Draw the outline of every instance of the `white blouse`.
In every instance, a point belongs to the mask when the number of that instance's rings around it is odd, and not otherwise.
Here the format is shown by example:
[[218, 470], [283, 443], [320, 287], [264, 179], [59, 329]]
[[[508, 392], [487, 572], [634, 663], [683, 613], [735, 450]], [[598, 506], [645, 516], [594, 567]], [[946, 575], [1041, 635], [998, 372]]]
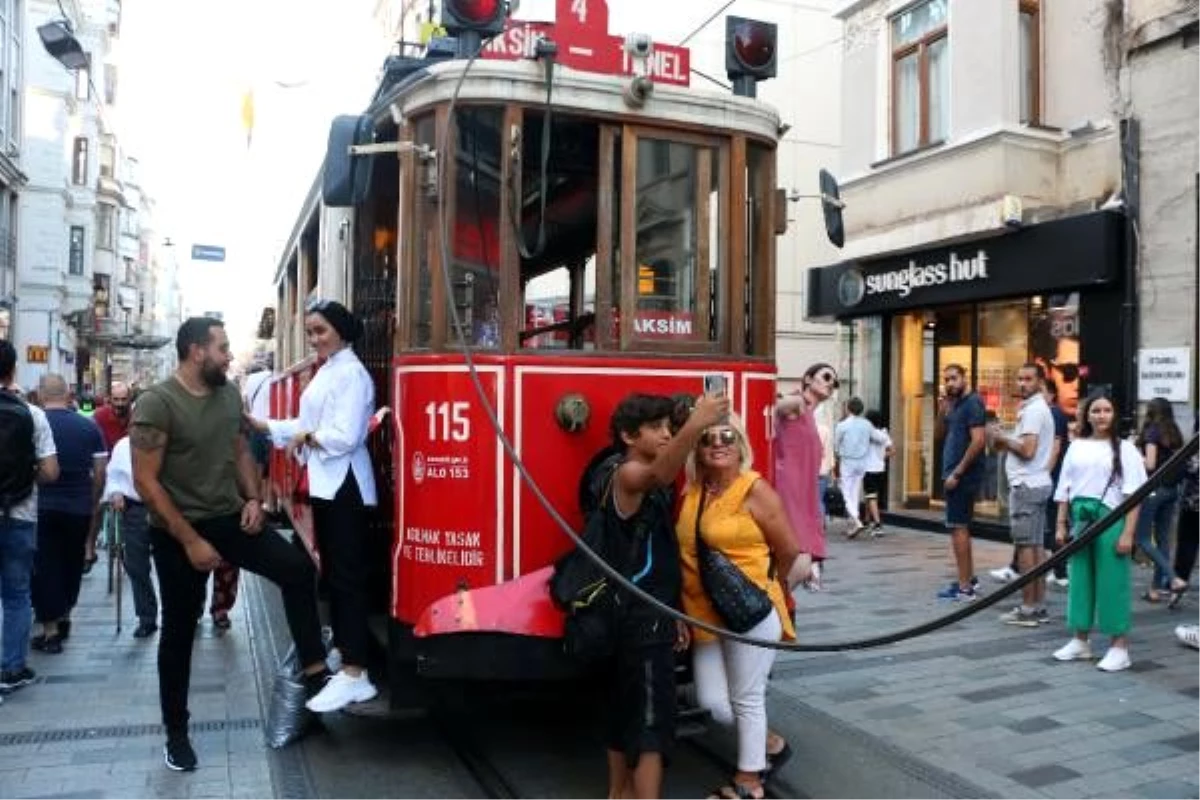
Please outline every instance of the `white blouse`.
[[1112, 480], [1112, 449], [1109, 441], [1088, 438], [1074, 440], [1067, 449], [1054, 499], [1059, 502], [1066, 502], [1080, 497], [1100, 499], [1106, 507], [1115, 508], [1123, 499], [1137, 490], [1147, 479], [1143, 459], [1133, 444], [1123, 439], [1120, 443], [1120, 455], [1122, 474], [1120, 481]]
[[320, 447], [300, 447], [300, 460], [308, 465], [309, 496], [331, 501], [343, 483], [348, 470], [352, 469], [364, 504], [370, 506], [376, 505], [377, 497], [373, 471], [366, 443], [368, 428], [374, 409], [374, 384], [368, 372], [350, 348], [344, 348], [332, 356], [315, 374], [300, 396], [299, 418], [267, 421], [274, 446], [283, 448], [298, 431], [310, 431]]

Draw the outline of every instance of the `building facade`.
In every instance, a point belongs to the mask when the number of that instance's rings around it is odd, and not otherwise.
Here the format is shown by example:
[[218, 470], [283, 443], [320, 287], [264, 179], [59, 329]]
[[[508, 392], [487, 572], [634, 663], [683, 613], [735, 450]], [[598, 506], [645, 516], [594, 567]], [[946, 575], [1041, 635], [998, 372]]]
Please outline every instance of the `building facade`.
[[26, 0], [0, 0], [0, 339], [12, 339], [17, 298], [17, 266], [19, 247], [19, 194], [28, 179], [22, 169], [24, 65]]
[[[153, 201], [143, 188], [136, 159], [125, 152], [120, 140], [119, 71], [120, 0], [31, 0], [22, 21], [26, 42], [21, 63], [26, 75], [22, 112], [24, 161], [29, 181], [20, 197], [19, 232], [13, 335], [19, 353], [18, 382], [31, 388], [45, 372], [62, 373], [79, 393], [107, 392], [112, 380], [144, 381], [162, 370], [156, 352], [166, 340], [155, 319], [171, 315], [157, 310], [159, 300], [179, 306], [159, 285], [152, 219]], [[36, 32], [40, 25], [65, 20], [87, 56], [87, 67], [70, 71], [45, 51]], [[165, 281], [178, 292], [177, 278]]]
[[[1197, 327], [1197, 274], [1200, 269], [1200, 216], [1197, 212], [1200, 207], [1200, 50], [1197, 46], [1199, 21], [1196, 0], [1128, 0], [1125, 11], [1122, 101], [1127, 116], [1137, 121], [1137, 153], [1136, 186], [1128, 191], [1130, 209], [1137, 222], [1133, 236], [1138, 297], [1137, 323], [1139, 356], [1137, 396], [1141, 402], [1163, 395], [1173, 401], [1185, 433], [1192, 429], [1187, 419], [1194, 416], [1198, 396]], [[1172, 365], [1161, 371], [1155, 362]], [[1164, 379], [1163, 372], [1175, 374]]]
[[[883, 413], [896, 446], [889, 470], [888, 506], [892, 513], [933, 520], [940, 516], [942, 485], [936, 409], [943, 367], [961, 364], [996, 422], [1014, 423], [1017, 405], [1015, 371], [1028, 360], [1041, 363], [1058, 384], [1062, 406], [1072, 414], [1089, 391], [1107, 391], [1132, 412], [1137, 394], [1136, 362], [1145, 337], [1130, 320], [1147, 309], [1147, 282], [1174, 280], [1174, 290], [1196, 293], [1194, 216], [1177, 232], [1192, 260], [1186, 271], [1180, 253], [1154, 252], [1128, 192], [1139, 167], [1145, 172], [1150, 123], [1138, 121], [1129, 54], [1129, 9], [1105, 0], [854, 0], [837, 11], [844, 23], [842, 180], [848, 239], [842, 261], [810, 272], [809, 317], [841, 322], [846, 390]], [[1189, 109], [1191, 146], [1179, 155], [1189, 183], [1176, 212], [1195, 207], [1196, 50], [1189, 47], [1171, 68], [1192, 93], [1175, 99]], [[975, 511], [977, 519], [1002, 525], [1007, 518], [1006, 489], [997, 454], [987, 453], [988, 480]], [[1195, 302], [1165, 340], [1194, 350]], [[1179, 110], [1175, 136], [1187, 127]]]

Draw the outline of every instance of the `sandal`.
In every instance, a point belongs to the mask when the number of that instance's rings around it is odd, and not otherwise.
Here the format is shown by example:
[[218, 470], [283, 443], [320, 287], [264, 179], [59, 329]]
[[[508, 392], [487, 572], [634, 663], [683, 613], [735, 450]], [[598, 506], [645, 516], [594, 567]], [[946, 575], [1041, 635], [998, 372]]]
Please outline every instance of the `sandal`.
[[83, 575], [89, 574], [98, 560], [98, 556], [93, 555], [90, 557], [85, 557], [82, 573]]
[[1173, 582], [1169, 592], [1170, 598], [1166, 606], [1173, 611], [1178, 608], [1189, 588], [1189, 584], [1184, 580], [1181, 587]]
[[1156, 590], [1146, 590], [1140, 595], [1140, 599], [1146, 602], [1153, 604], [1160, 603], [1162, 599]]
[[793, 751], [789, 743], [785, 741], [784, 746], [776, 753], [767, 752], [767, 767], [762, 773], [764, 778], [774, 773], [783, 767], [793, 757]]
[[765, 796], [765, 789], [760, 785], [757, 790], [732, 780], [729, 784], [724, 785], [709, 793], [708, 800], [762, 800]]

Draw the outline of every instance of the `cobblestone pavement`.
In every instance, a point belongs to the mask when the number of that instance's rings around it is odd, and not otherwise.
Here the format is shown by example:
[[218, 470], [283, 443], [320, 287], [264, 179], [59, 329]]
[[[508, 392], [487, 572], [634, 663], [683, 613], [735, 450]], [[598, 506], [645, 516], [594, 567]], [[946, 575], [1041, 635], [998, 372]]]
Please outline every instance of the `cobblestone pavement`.
[[[1048, 590], [1051, 623], [1032, 629], [1003, 625], [997, 616], [1019, 602], [1015, 596], [938, 632], [884, 648], [824, 654], [786, 654], [777, 661], [772, 684], [772, 723], [792, 728], [802, 754], [785, 771], [788, 782], [812, 796], [904, 796], [894, 784], [875, 791], [867, 779], [872, 761], [886, 762], [914, 778], [913, 796], [1086, 797], [1198, 797], [1198, 653], [1177, 643], [1173, 630], [1177, 624], [1197, 622], [1197, 596], [1194, 587], [1179, 612], [1136, 599], [1130, 646], [1133, 668], [1109, 675], [1088, 662], [1058, 663], [1050, 654], [1069, 639], [1064, 623], [1066, 592]], [[893, 528], [883, 538], [847, 540], [837, 532], [831, 538], [825, 592], [799, 594], [800, 636], [809, 643], [851, 640], [909, 627], [959, 608], [958, 604], [935, 600], [934, 594], [952, 579], [953, 564], [946, 535]], [[986, 573], [1008, 563], [1011, 546], [975, 541], [976, 570], [987, 594], [1001, 588]], [[839, 735], [860, 745], [859, 762], [838, 770], [817, 761], [825, 740]], [[1149, 583], [1149, 569], [1134, 568], [1135, 599]], [[1097, 657], [1103, 655], [1107, 640], [1096, 636], [1092, 645]]]
[[0, 709], [0, 796], [33, 798], [174, 797], [209, 798], [274, 796], [263, 735], [248, 627], [241, 598], [232, 615], [233, 627], [226, 635], [217, 635], [206, 613], [195, 642], [191, 689], [192, 741], [199, 757], [199, 769], [192, 773], [174, 773], [164, 766], [156, 670], [157, 637], [133, 640], [132, 596], [125, 581], [124, 622], [120, 635], [115, 631], [115, 605], [107, 590], [104, 552], [94, 570], [84, 578], [80, 601], [74, 613], [72, 630], [61, 655], [30, 654], [29, 665], [39, 673], [38, 682], [5, 697]]

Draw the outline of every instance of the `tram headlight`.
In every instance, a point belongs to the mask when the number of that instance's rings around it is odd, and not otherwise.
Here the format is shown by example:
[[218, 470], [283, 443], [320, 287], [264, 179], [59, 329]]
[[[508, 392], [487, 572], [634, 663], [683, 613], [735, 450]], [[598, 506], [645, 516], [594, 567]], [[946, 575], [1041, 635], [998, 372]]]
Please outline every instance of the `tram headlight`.
[[753, 97], [755, 93], [755, 84], [759, 81], [775, 77], [777, 68], [777, 26], [773, 23], [732, 16], [726, 17], [726, 75], [734, 82], [734, 94]]
[[491, 36], [499, 33], [503, 30], [508, 13], [508, 4], [502, 0], [444, 0], [442, 8], [442, 25], [450, 35], [455, 36], [463, 32], [474, 32], [483, 37]]

